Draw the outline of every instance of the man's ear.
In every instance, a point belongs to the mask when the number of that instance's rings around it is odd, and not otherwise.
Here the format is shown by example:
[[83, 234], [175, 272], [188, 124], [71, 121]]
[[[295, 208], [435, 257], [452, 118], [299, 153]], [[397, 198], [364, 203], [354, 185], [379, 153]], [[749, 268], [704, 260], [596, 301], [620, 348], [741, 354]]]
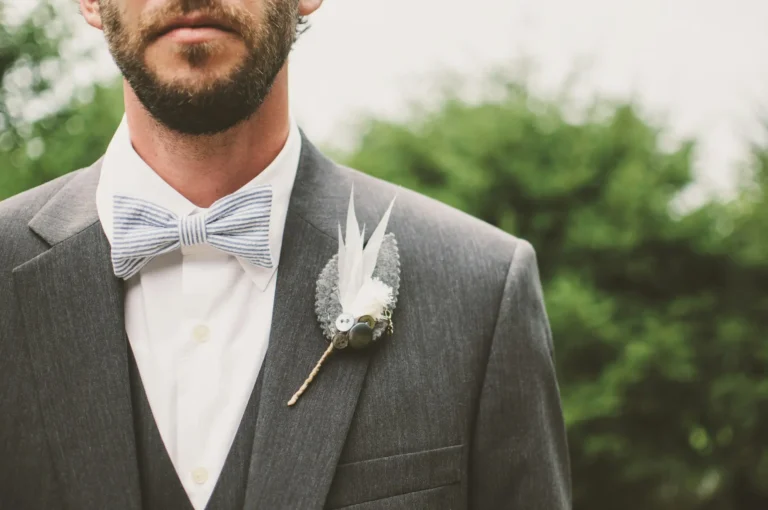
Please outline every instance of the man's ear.
[[81, 12], [87, 23], [101, 31], [103, 28], [100, 10], [99, 0], [79, 0]]
[[[322, 4], [324, 0], [299, 0], [299, 14], [302, 16], [308, 16], [316, 11]], [[87, 0], [80, 0], [83, 1], [89, 1]]]

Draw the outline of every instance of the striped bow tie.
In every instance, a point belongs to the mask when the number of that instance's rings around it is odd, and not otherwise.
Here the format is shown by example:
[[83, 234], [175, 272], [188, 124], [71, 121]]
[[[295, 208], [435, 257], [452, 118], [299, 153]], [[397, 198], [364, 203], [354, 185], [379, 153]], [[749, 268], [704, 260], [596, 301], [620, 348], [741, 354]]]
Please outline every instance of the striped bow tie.
[[272, 268], [272, 260], [269, 245], [269, 225], [273, 190], [269, 184], [240, 191], [214, 202], [205, 213], [180, 218], [171, 211], [142, 199], [119, 195], [114, 196], [114, 233], [112, 243], [112, 260], [115, 276], [126, 279], [134, 275], [155, 256], [173, 251], [183, 246], [207, 244], [229, 254], [237, 256], [256, 266]]

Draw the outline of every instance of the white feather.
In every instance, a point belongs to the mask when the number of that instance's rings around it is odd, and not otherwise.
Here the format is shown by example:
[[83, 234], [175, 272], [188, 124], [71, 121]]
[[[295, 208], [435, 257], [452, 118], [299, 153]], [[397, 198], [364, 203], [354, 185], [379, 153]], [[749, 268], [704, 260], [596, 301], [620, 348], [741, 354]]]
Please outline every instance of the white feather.
[[355, 261], [358, 242], [361, 246], [362, 244], [354, 206], [354, 188], [351, 193], [350, 198], [347, 215], [346, 228], [346, 240], [344, 244], [344, 261], [340, 260], [339, 273], [339, 298], [343, 308], [353, 300], [357, 289], [352, 289], [351, 283]]
[[377, 278], [367, 279], [360, 289], [351, 306], [347, 312], [357, 318], [368, 315], [379, 321], [383, 316], [383, 312], [392, 303], [392, 289]]
[[373, 274], [378, 258], [379, 252], [385, 235], [392, 209], [394, 205], [395, 199], [393, 199], [384, 215], [368, 241], [364, 251], [364, 265], [363, 272], [364, 278], [371, 278]]
[[348, 301], [350, 307], [363, 284], [363, 260], [362, 237], [360, 235], [360, 241], [351, 253], [347, 253], [350, 257], [352, 259], [350, 265], [345, 295]]
[[376, 228], [364, 249], [363, 247], [365, 231], [360, 232], [354, 207], [354, 190], [352, 192], [347, 213], [346, 230], [346, 238], [342, 239], [341, 226], [339, 225], [338, 279], [339, 299], [344, 313], [348, 313], [357, 318], [368, 314], [377, 320], [381, 319], [384, 311], [392, 302], [392, 289], [378, 279], [372, 277], [394, 203], [394, 199]]
[[346, 276], [344, 272], [345, 266], [345, 252], [346, 252], [340, 224], [338, 226], [338, 239], [339, 243], [337, 264], [338, 278], [338, 287], [339, 299], [342, 304], [345, 301], [342, 298], [342, 289], [344, 289], [346, 284], [345, 280]]

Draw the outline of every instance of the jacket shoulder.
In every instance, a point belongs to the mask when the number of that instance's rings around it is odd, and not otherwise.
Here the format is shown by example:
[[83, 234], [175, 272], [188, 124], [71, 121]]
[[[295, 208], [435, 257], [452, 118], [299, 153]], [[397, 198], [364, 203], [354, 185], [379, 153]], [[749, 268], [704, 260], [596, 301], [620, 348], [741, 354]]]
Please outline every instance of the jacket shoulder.
[[0, 245], [0, 272], [10, 271], [17, 265], [33, 257], [45, 249], [47, 245], [29, 229], [28, 223], [49, 200], [82, 170], [78, 170], [65, 175], [9, 198], [0, 202], [0, 237], [3, 241]]
[[382, 210], [391, 198], [396, 197], [396, 202], [389, 225], [396, 226], [404, 240], [410, 244], [418, 246], [424, 253], [439, 254], [443, 257], [451, 257], [453, 263], [482, 263], [502, 266], [508, 268], [515, 251], [519, 248], [530, 251], [531, 247], [528, 242], [455, 208], [419, 193], [393, 184], [352, 169], [343, 167], [345, 171], [350, 173], [355, 184], [356, 196], [360, 191], [371, 197], [377, 210]]
[[4, 225], [8, 222], [23, 223], [25, 226], [43, 206], [60, 190], [71, 180], [82, 171], [82, 169], [71, 172], [38, 186], [6, 199], [0, 202], [0, 225]]

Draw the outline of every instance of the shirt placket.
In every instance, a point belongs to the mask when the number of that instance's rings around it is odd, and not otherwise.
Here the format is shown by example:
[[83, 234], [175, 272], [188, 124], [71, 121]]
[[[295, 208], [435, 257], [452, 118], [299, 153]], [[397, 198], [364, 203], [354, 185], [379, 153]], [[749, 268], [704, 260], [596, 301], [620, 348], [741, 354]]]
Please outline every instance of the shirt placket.
[[211, 311], [212, 279], [216, 277], [209, 259], [205, 254], [206, 247], [201, 246], [183, 247], [182, 278], [183, 288], [184, 314], [181, 329], [181, 361], [178, 373], [177, 435], [179, 440], [180, 475], [196, 507], [203, 507], [211, 493], [214, 481], [211, 471], [211, 459], [208, 451], [210, 430], [203, 426], [209, 422], [201, 414], [215, 399], [218, 385], [216, 363], [218, 356], [216, 346], [217, 336]]

